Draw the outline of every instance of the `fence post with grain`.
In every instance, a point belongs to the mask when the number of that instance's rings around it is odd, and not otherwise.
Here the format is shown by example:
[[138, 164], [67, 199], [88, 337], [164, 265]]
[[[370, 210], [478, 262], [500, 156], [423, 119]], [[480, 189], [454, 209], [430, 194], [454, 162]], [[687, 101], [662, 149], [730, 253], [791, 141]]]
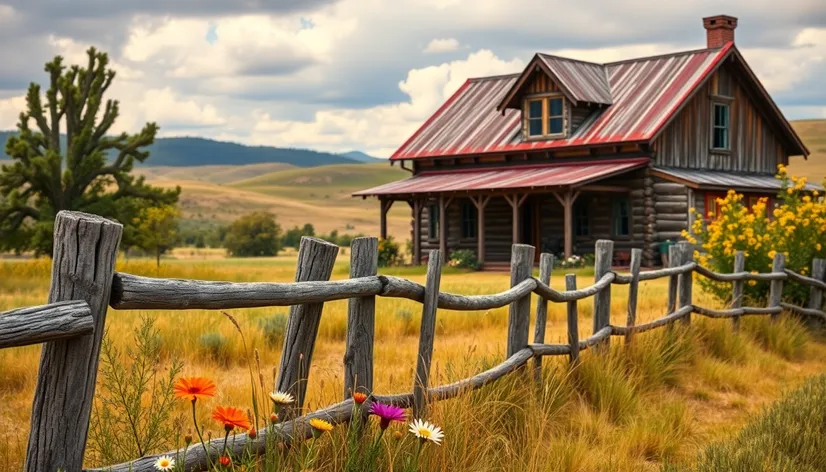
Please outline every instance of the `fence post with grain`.
[[[241, 283], [143, 277], [113, 271], [122, 229], [120, 225], [93, 215], [61, 211], [55, 223], [55, 248], [49, 304], [0, 313], [0, 348], [45, 343], [33, 405], [25, 471], [81, 470], [85, 447], [107, 305], [115, 309], [214, 310], [276, 306], [291, 306], [284, 342], [277, 387], [296, 395], [295, 409], [277, 425], [258, 431], [254, 438], [239, 433], [229, 447], [231, 454], [263, 454], [275, 433], [280, 441], [289, 442], [311, 434], [307, 424], [314, 417], [337, 423], [348, 422], [354, 410], [351, 392], [362, 391], [376, 401], [413, 409], [413, 417], [425, 417], [430, 403], [446, 400], [490, 384], [516, 371], [541, 381], [541, 357], [566, 356], [571, 364], [581, 362], [580, 351], [607, 345], [615, 335], [630, 343], [636, 334], [688, 320], [692, 314], [714, 318], [731, 318], [737, 330], [741, 316], [777, 316], [785, 310], [810, 319], [826, 320], [823, 305], [826, 261], [813, 259], [811, 277], [786, 269], [783, 254], [776, 255], [770, 273], [744, 273], [744, 255], [737, 253], [732, 273], [716, 273], [694, 262], [692, 248], [684, 242], [671, 247], [668, 267], [640, 272], [641, 250], [632, 250], [630, 274], [613, 271], [613, 241], [597, 241], [594, 284], [578, 289], [575, 275], [565, 275], [565, 291], [551, 288], [552, 255], [541, 254], [539, 279], [532, 276], [535, 248], [526, 244], [512, 246], [510, 288], [500, 293], [467, 296], [440, 291], [442, 252], [430, 252], [425, 284], [377, 273], [378, 240], [364, 237], [353, 241], [349, 279], [330, 281], [339, 247], [315, 238], [302, 238], [294, 283]], [[430, 372], [439, 310], [483, 311], [508, 307], [507, 354], [503, 362], [473, 376], [443, 385], [432, 385]], [[375, 338], [375, 297], [410, 299], [423, 305], [416, 370], [411, 392], [390, 394], [373, 391], [373, 344], [383, 340]], [[343, 364], [345, 400], [309, 414], [303, 408], [314, 346], [325, 301], [349, 299], [346, 348]], [[639, 283], [662, 278], [669, 278], [668, 301], [660, 318], [642, 324], [636, 319]], [[732, 283], [732, 301], [728, 309], [714, 309], [694, 303], [692, 276], [696, 274], [716, 281]], [[162, 454], [174, 456], [188, 470], [203, 470], [220, 449], [222, 439], [215, 439], [204, 448], [189, 447], [184, 456], [173, 450]], [[548, 303], [566, 304], [567, 343], [552, 344], [545, 341]], [[768, 281], [771, 287], [767, 307], [743, 307], [743, 284], [749, 281]], [[611, 324], [611, 285], [629, 285], [629, 296], [623, 324]], [[577, 301], [594, 298], [592, 335], [580, 340]], [[150, 472], [160, 454], [93, 470], [121, 472]], [[784, 281], [809, 287], [809, 296], [805, 307], [782, 301]], [[531, 295], [538, 296], [533, 344], [529, 342]], [[524, 368], [532, 358], [537, 361], [532, 372]]]

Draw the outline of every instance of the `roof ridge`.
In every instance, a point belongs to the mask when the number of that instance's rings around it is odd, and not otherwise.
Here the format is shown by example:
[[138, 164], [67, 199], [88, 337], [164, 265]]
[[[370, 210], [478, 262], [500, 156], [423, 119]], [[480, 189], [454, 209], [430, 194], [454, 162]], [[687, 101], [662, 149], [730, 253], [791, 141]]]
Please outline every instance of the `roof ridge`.
[[638, 57], [639, 58], [632, 58], [616, 61], [604, 63], [604, 67], [635, 62], [645, 61], [663, 58], [694, 54], [702, 52], [719, 52], [723, 47], [719, 48], [701, 48], [690, 50], [680, 51], [655, 55]]
[[550, 57], [563, 60], [598, 66], [603, 67], [607, 64], [578, 59], [546, 53], [538, 52], [537, 55], [542, 56]]
[[518, 73], [503, 74], [487, 76], [468, 78], [467, 81], [472, 82], [477, 82], [479, 81], [490, 80], [508, 78], [517, 77], [521, 75], [521, 72], [516, 72]]

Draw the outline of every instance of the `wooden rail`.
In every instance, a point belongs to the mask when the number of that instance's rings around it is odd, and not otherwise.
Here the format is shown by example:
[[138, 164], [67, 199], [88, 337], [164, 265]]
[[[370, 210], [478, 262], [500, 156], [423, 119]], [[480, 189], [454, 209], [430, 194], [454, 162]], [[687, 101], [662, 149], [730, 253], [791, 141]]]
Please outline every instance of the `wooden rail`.
[[[494, 382], [535, 360], [534, 377], [539, 382], [542, 356], [568, 356], [572, 365], [578, 363], [580, 351], [593, 348], [603, 351], [611, 336], [620, 336], [629, 344], [635, 335], [680, 321], [688, 323], [692, 314], [714, 318], [732, 318], [736, 330], [743, 315], [779, 315], [783, 310], [826, 320], [823, 308], [826, 260], [814, 259], [810, 278], [786, 269], [782, 255], [774, 260], [772, 273], [755, 274], [744, 272], [744, 255], [737, 253], [732, 274], [716, 273], [693, 262], [693, 249], [685, 242], [672, 247], [670, 267], [640, 273], [642, 250], [632, 249], [630, 274], [616, 274], [611, 268], [613, 242], [597, 241], [594, 284], [577, 289], [575, 275], [567, 274], [563, 292], [550, 287], [552, 255], [541, 254], [539, 279], [531, 276], [535, 248], [525, 245], [513, 245], [510, 289], [496, 294], [467, 296], [440, 291], [442, 252], [431, 250], [425, 284], [377, 274], [377, 239], [360, 237], [352, 242], [350, 280], [329, 281], [338, 247], [314, 238], [302, 239], [294, 283], [237, 283], [143, 277], [112, 271], [122, 227], [96, 216], [62, 211], [56, 219], [52, 286], [49, 305], [0, 313], [0, 348], [45, 342], [34, 406], [25, 470], [81, 470], [107, 304], [116, 309], [227, 309], [272, 306], [291, 306], [276, 388], [295, 394], [295, 406], [277, 426], [260, 430], [254, 440], [241, 433], [231, 444], [232, 451], [264, 452], [269, 432], [285, 443], [309, 435], [308, 420], [321, 417], [335, 423], [348, 422], [353, 411], [350, 396], [354, 390], [369, 393], [370, 399], [413, 409], [413, 416], [425, 416], [429, 403], [448, 399]], [[470, 378], [435, 387], [429, 382], [437, 310], [487, 310], [509, 306], [506, 360]], [[422, 319], [417, 364], [410, 392], [382, 396], [373, 391], [373, 350], [375, 327], [375, 297], [409, 298], [422, 304]], [[325, 301], [349, 299], [346, 350], [344, 361], [344, 402], [301, 416], [318, 326]], [[668, 277], [668, 302], [662, 317], [643, 324], [636, 324], [638, 283]], [[720, 310], [696, 305], [693, 299], [693, 274], [733, 284], [731, 308]], [[548, 302], [567, 304], [567, 344], [545, 344]], [[743, 283], [750, 280], [770, 281], [769, 304], [765, 307], [742, 307]], [[611, 285], [630, 285], [625, 326], [611, 325]], [[594, 297], [593, 335], [579, 340], [578, 300]], [[797, 306], [781, 301], [783, 285], [787, 281], [810, 287], [808, 306]], [[208, 462], [204, 449], [192, 447], [183, 458], [178, 451], [169, 451], [190, 470], [202, 470]], [[154, 470], [155, 455], [95, 470], [146, 472]], [[529, 343], [531, 294], [537, 294], [536, 319], [533, 343]], [[217, 453], [220, 440], [215, 440], [210, 453]]]

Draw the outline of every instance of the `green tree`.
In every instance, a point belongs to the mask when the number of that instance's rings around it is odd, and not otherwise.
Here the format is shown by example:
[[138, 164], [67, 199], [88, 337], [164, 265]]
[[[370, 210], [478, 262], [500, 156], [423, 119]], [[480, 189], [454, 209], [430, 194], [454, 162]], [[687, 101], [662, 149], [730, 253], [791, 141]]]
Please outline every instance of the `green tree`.
[[303, 236], [315, 236], [315, 231], [312, 224], [307, 223], [303, 227], [299, 228], [297, 225], [286, 231], [282, 239], [282, 247], [290, 247], [298, 249], [300, 245], [300, 241]]
[[174, 247], [178, 240], [178, 226], [179, 212], [177, 208], [172, 206], [162, 206], [160, 207], [151, 207], [144, 209], [136, 219], [135, 224], [137, 231], [137, 245], [144, 250], [155, 254], [157, 266], [160, 267], [160, 258], [161, 254]]
[[264, 257], [277, 255], [281, 248], [281, 226], [277, 223], [275, 214], [264, 212], [254, 212], [238, 219], [231, 224], [224, 240], [224, 246], [232, 256], [241, 257]]
[[44, 103], [40, 85], [31, 82], [26, 98], [26, 110], [20, 114], [18, 126], [19, 135], [8, 138], [5, 151], [15, 162], [3, 166], [0, 175], [0, 250], [33, 250], [38, 254], [51, 254], [54, 217], [61, 210], [85, 211], [120, 221], [125, 225], [123, 246], [135, 245], [137, 234], [132, 226], [136, 216], [147, 207], [175, 204], [181, 189], [165, 190], [147, 185], [142, 177], [136, 177], [131, 174], [135, 160], [142, 162], [150, 155], [144, 148], [153, 143], [158, 127], [155, 123], [147, 123], [138, 134], [108, 135], [119, 114], [119, 101], [103, 98], [115, 77], [115, 72], [108, 68], [108, 55], [89, 48], [87, 67], [64, 66], [62, 57], [58, 56], [44, 67], [50, 80]]

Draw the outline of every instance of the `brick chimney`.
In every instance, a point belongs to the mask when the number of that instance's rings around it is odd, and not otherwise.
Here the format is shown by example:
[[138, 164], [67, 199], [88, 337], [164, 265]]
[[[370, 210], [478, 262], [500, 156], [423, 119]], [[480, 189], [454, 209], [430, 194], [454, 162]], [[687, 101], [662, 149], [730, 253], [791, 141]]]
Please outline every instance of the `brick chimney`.
[[726, 15], [719, 15], [703, 18], [703, 23], [704, 27], [707, 31], [707, 48], [719, 48], [730, 42], [734, 42], [734, 31], [737, 26], [737, 18]]

